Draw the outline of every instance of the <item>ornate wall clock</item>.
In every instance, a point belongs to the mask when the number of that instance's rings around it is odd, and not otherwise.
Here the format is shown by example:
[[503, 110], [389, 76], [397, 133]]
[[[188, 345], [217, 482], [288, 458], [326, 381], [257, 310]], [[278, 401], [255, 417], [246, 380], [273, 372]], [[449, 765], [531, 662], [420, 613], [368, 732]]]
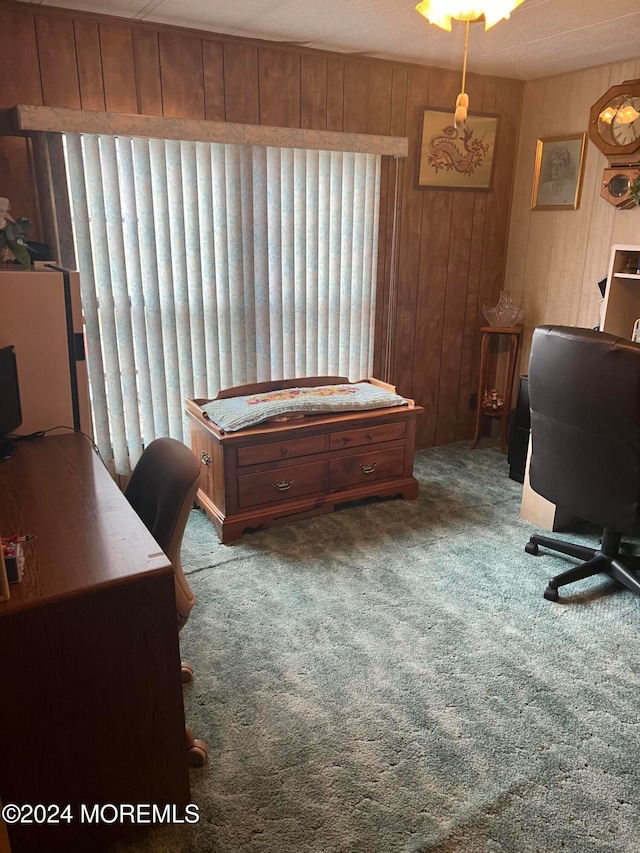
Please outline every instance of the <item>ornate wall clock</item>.
[[640, 163], [640, 79], [635, 79], [609, 88], [591, 108], [588, 132], [591, 140], [609, 159], [612, 165], [635, 165]]
[[605, 170], [601, 189], [601, 196], [619, 209], [634, 207], [633, 203], [629, 198], [629, 187], [638, 174], [640, 163], [640, 79], [634, 79], [609, 88], [591, 107], [588, 131], [589, 138], [607, 157], [611, 168]]

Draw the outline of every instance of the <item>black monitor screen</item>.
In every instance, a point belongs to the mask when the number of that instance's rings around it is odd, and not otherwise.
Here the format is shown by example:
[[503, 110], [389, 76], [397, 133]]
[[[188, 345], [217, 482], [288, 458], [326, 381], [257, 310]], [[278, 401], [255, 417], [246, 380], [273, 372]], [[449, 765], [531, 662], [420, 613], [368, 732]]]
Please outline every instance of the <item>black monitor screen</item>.
[[22, 420], [15, 348], [11, 346], [0, 347], [0, 439], [14, 432], [20, 427]]

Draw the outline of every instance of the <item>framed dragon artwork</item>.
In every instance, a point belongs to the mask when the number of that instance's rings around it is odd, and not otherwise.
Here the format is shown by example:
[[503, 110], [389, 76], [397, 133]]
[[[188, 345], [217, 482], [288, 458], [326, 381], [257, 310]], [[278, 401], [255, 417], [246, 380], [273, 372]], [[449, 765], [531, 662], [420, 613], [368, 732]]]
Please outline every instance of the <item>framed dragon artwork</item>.
[[418, 168], [418, 188], [487, 191], [491, 190], [495, 161], [495, 153], [498, 131], [499, 115], [469, 113], [465, 126], [455, 129], [452, 109], [423, 107]]

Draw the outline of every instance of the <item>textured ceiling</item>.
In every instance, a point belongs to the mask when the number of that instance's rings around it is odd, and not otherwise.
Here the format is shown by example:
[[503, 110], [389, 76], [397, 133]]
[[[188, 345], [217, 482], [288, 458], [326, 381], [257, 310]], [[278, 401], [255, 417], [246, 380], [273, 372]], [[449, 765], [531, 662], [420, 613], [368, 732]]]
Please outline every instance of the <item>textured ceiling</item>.
[[[447, 33], [430, 24], [414, 10], [415, 0], [269, 0], [128, 0], [54, 0], [50, 5], [240, 36], [264, 39], [310, 47], [456, 69], [461, 67], [465, 25], [454, 22], [453, 33]], [[471, 25], [468, 71], [528, 80], [640, 56], [640, 0], [526, 0], [509, 18], [485, 33], [482, 24]]]

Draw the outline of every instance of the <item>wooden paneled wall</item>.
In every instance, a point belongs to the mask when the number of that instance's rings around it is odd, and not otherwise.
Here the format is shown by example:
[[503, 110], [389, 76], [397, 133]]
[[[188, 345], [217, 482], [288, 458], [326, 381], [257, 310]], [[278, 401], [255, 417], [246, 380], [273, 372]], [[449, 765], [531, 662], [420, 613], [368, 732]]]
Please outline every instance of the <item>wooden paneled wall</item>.
[[540, 324], [556, 324], [592, 327], [600, 322], [601, 299], [597, 283], [607, 275], [612, 245], [617, 244], [640, 244], [640, 207], [619, 211], [600, 196], [604, 168], [608, 167], [608, 160], [591, 141], [587, 140], [581, 199], [578, 210], [567, 211], [531, 210], [531, 196], [537, 138], [587, 132], [590, 108], [609, 87], [640, 76], [640, 58], [528, 82], [525, 87], [510, 230], [505, 287], [513, 292], [515, 302], [525, 308], [523, 344], [519, 372], [527, 373], [532, 332]]
[[[394, 298], [391, 382], [427, 409], [419, 425], [418, 445], [424, 447], [468, 438], [472, 433], [471, 395], [476, 392], [482, 303], [494, 304], [502, 287], [523, 82], [469, 74], [466, 81], [472, 110], [501, 115], [492, 192], [419, 190], [415, 188], [422, 105], [451, 107], [459, 90], [460, 72], [350, 56], [157, 25], [7, 2], [0, 9], [0, 107], [11, 107], [18, 103], [365, 133], [408, 136], [409, 158], [398, 163], [400, 192], [397, 278]], [[392, 258], [393, 208], [396, 163], [384, 163], [382, 179], [375, 374], [382, 376]], [[24, 140], [0, 140], [1, 194], [11, 198], [14, 213], [38, 218], [37, 203], [30, 174], [29, 149]]]

